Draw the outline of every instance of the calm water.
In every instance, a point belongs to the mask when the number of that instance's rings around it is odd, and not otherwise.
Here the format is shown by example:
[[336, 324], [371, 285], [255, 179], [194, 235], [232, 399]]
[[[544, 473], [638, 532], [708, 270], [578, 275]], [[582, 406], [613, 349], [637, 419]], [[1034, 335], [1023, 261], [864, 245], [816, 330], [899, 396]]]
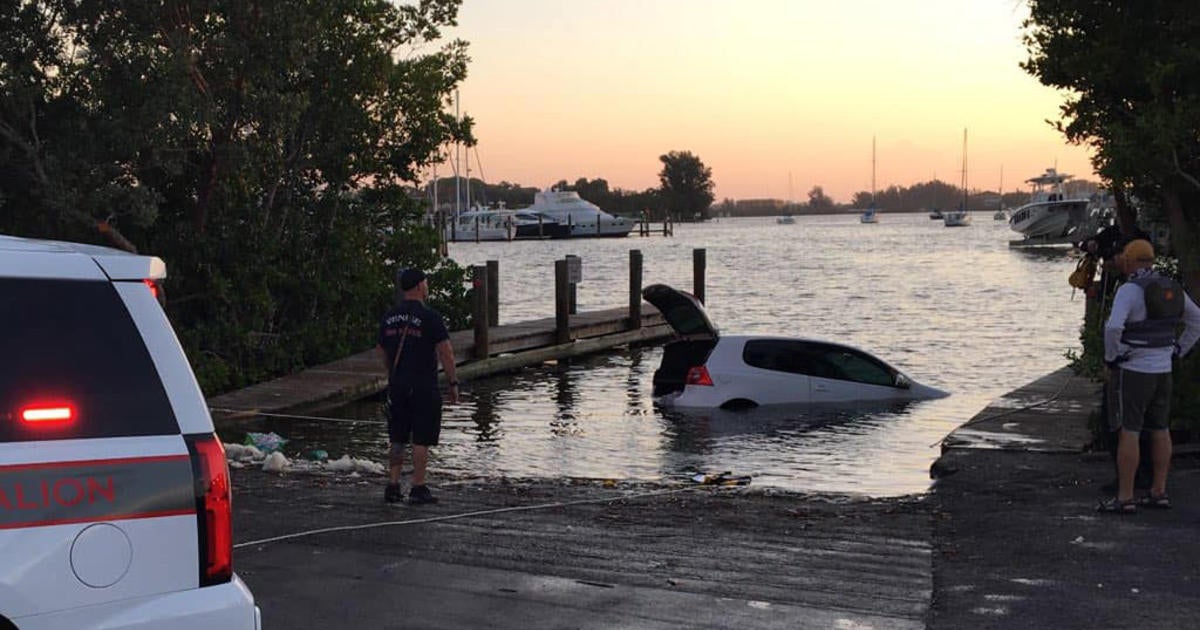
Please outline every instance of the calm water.
[[[878, 225], [860, 225], [856, 215], [799, 218], [795, 225], [777, 225], [773, 219], [725, 219], [717, 223], [677, 226], [675, 238], [638, 238], [451, 245], [451, 256], [464, 265], [500, 261], [501, 323], [553, 315], [553, 260], [572, 253], [583, 259], [583, 281], [577, 292], [581, 311], [625, 305], [627, 297], [629, 249], [640, 249], [644, 256], [644, 284], [665, 283], [691, 290], [692, 248], [707, 248], [707, 310], [723, 332], [782, 334], [830, 339], [862, 347], [902, 369], [916, 380], [953, 392], [949, 398], [896, 408], [848, 409], [816, 412], [802, 408], [685, 414], [657, 409], [651, 401], [651, 377], [661, 358], [660, 347], [637, 348], [466, 384], [463, 404], [446, 409], [441, 446], [434, 451], [434, 471], [464, 475], [662, 479], [698, 470], [754, 475], [754, 483], [797, 490], [860, 493], [887, 497], [926, 490], [929, 466], [939, 451], [935, 443], [997, 397], [1065, 364], [1064, 352], [1075, 347], [1084, 304], [1065, 282], [1073, 267], [1064, 250], [1013, 251], [1006, 244], [1015, 234], [988, 213], [977, 213], [972, 227], [949, 229], [922, 214], [882, 215]], [[382, 458], [386, 436], [378, 403], [366, 400], [326, 415], [362, 420], [354, 424], [287, 420], [266, 421], [252, 428], [270, 428], [292, 439], [289, 450], [312, 447]]]

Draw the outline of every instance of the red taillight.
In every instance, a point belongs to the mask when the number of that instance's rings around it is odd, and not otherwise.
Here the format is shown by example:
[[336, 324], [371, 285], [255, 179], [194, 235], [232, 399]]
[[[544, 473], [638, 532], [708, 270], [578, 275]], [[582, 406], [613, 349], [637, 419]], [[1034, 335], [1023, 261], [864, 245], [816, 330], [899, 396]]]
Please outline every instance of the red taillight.
[[702, 365], [690, 368], [687, 373], [686, 382], [687, 385], [709, 386], [713, 386], [714, 384], [706, 367]]
[[20, 410], [19, 416], [24, 423], [36, 426], [55, 426], [72, 422], [76, 417], [74, 405], [63, 403], [55, 404], [42, 404], [26, 406]]
[[143, 282], [149, 289], [152, 295], [161, 305], [165, 305], [165, 296], [161, 285], [158, 280], [150, 279], [144, 279]]
[[230, 479], [223, 446], [214, 434], [188, 439], [195, 477], [195, 491], [200, 538], [199, 542], [200, 562], [200, 585], [205, 586], [229, 582], [233, 575], [232, 556], [232, 519]]

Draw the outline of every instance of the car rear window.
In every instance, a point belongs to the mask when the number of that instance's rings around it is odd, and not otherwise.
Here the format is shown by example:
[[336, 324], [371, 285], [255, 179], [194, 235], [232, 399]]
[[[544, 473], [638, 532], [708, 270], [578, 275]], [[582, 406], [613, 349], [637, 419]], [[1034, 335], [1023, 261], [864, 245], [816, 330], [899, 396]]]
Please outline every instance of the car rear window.
[[[0, 383], [0, 442], [173, 434], [178, 431], [175, 416], [143, 340], [114, 287], [108, 282], [11, 278], [0, 278]], [[56, 422], [25, 422], [22, 411], [32, 408], [69, 406], [73, 411], [71, 420]]]

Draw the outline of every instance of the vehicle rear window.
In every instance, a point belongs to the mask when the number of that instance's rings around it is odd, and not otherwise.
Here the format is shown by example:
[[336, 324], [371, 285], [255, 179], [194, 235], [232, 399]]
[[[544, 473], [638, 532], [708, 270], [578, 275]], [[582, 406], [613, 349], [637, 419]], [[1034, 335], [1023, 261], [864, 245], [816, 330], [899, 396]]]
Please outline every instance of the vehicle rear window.
[[[146, 347], [117, 292], [109, 282], [8, 278], [0, 278], [0, 415], [0, 442], [173, 434], [178, 431], [176, 419]], [[49, 406], [68, 405], [74, 409], [74, 417], [66, 422], [28, 423], [22, 420], [22, 411], [32, 406]]]

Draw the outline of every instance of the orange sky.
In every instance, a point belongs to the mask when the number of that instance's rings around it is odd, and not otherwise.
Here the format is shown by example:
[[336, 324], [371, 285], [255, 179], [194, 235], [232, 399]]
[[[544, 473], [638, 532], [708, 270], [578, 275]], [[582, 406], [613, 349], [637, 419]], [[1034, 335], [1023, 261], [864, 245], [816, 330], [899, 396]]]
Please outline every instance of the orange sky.
[[[514, 0], [464, 0], [458, 26], [443, 33], [470, 42], [470, 75], [460, 90], [461, 109], [475, 119], [484, 179], [544, 187], [562, 179], [605, 177], [613, 187], [637, 190], [658, 186], [659, 156], [671, 150], [690, 150], [712, 169], [717, 199], [768, 197], [803, 200], [814, 184], [844, 203], [856, 191], [871, 189], [871, 136], [877, 137], [876, 188], [937, 179], [959, 183], [963, 129], [968, 128], [968, 186], [996, 190], [1003, 167], [1005, 189], [1011, 191], [1049, 167], [1094, 180], [1086, 148], [1070, 146], [1044, 121], [1057, 118], [1063, 97], [1023, 72], [1017, 64], [1026, 58], [1019, 27], [1027, 11], [1019, 0]], [[481, 174], [472, 160], [472, 176]]]

